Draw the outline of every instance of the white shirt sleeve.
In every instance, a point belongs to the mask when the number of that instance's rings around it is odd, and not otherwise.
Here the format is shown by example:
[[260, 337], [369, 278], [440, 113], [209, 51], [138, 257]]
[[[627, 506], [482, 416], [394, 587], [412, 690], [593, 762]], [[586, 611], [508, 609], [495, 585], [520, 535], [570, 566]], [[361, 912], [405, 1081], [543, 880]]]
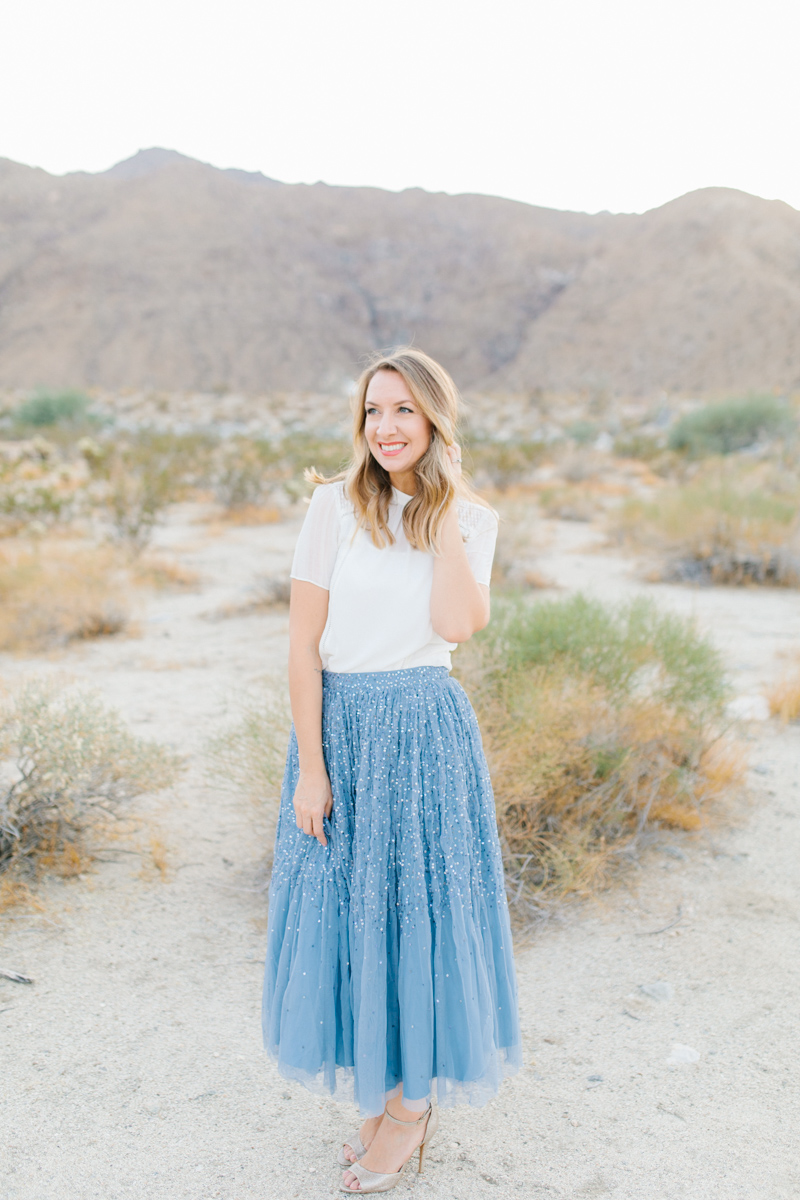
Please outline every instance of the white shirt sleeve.
[[311, 497], [308, 509], [297, 541], [290, 574], [292, 578], [312, 583], [329, 591], [340, 540], [341, 524], [336, 484], [322, 484], [317, 486]]
[[489, 586], [498, 530], [498, 519], [491, 510], [477, 505], [471, 505], [469, 527], [465, 544], [465, 551], [477, 583]]

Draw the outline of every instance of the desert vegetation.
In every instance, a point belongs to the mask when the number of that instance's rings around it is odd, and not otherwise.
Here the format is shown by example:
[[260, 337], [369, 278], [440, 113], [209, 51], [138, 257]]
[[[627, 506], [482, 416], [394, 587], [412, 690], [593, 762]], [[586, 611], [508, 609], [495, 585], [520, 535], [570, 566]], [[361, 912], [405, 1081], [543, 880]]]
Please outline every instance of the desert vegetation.
[[756, 584], [797, 587], [800, 581], [800, 475], [781, 464], [715, 460], [702, 465], [686, 482], [668, 481], [650, 500], [628, 500], [615, 521], [616, 533], [633, 546], [654, 548], [661, 554], [663, 578], [695, 583]]
[[272, 803], [279, 792], [284, 769], [286, 746], [291, 719], [284, 693], [283, 681], [271, 680], [255, 693], [248, 693], [236, 701], [234, 718], [206, 746], [206, 776], [211, 785], [245, 796], [254, 803]]
[[91, 836], [115, 820], [135, 796], [169, 787], [177, 777], [180, 763], [171, 751], [131, 735], [115, 712], [104, 705], [96, 693], [59, 680], [32, 678], [13, 695], [4, 697], [0, 711], [0, 755], [5, 767], [0, 792], [0, 876], [15, 882], [35, 881], [43, 871], [69, 875], [79, 872], [91, 858]]
[[716, 455], [726, 455], [751, 447], [761, 441], [770, 442], [779, 437], [792, 435], [796, 424], [793, 413], [785, 401], [771, 395], [756, 395], [737, 398], [704, 406], [693, 412], [683, 415], [675, 424], [669, 433], [668, 444], [671, 449], [682, 452], [695, 459]]
[[511, 900], [519, 917], [533, 917], [558, 896], [589, 893], [608, 882], [658, 830], [702, 830], [722, 792], [737, 781], [742, 766], [739, 751], [726, 735], [723, 713], [726, 685], [718, 653], [688, 622], [660, 611], [643, 599], [614, 608], [579, 594], [566, 599], [526, 602], [522, 596], [508, 596], [498, 605], [490, 628], [461, 652], [457, 672], [474, 700], [483, 730], [494, 783]]
[[768, 689], [767, 696], [771, 715], [780, 719], [785, 725], [800, 720], [800, 662], [796, 662], [791, 670], [785, 671], [779, 679]]
[[[514, 906], [520, 915], [538, 913], [560, 895], [585, 893], [611, 879], [660, 830], [697, 831], [712, 817], [718, 797], [739, 779], [738, 755], [724, 731], [722, 666], [709, 646], [691, 627], [644, 604], [610, 609], [589, 598], [532, 600], [552, 586], [537, 561], [551, 522], [582, 523], [643, 558], [647, 575], [684, 584], [800, 585], [800, 493], [795, 408], [788, 398], [753, 396], [702, 404], [683, 401], [612, 404], [600, 393], [566, 398], [472, 396], [463, 438], [466, 467], [502, 517], [493, 578], [497, 599], [492, 627], [460, 653], [458, 669], [476, 700], [489, 747]], [[348, 457], [345, 400], [281, 397], [247, 433], [214, 414], [230, 408], [225, 396], [197, 398], [195, 422], [187, 399], [173, 422], [170, 397], [114, 398], [42, 392], [8, 400], [0, 429], [0, 649], [26, 655], [133, 629], [143, 587], [199, 587], [197, 574], [153, 550], [155, 532], [182, 503], [213, 539], [232, 526], [268, 524], [302, 516], [306, 466], [334, 473]], [[206, 757], [209, 782], [263, 803], [268, 820], [273, 820], [289, 719], [272, 685], [238, 702], [235, 720], [213, 738]], [[274, 611], [288, 599], [287, 578], [254, 565], [247, 593], [207, 615], [237, 617]], [[798, 719], [797, 683], [792, 673], [768, 699], [773, 713], [787, 721]], [[68, 846], [72, 817], [47, 818]]]

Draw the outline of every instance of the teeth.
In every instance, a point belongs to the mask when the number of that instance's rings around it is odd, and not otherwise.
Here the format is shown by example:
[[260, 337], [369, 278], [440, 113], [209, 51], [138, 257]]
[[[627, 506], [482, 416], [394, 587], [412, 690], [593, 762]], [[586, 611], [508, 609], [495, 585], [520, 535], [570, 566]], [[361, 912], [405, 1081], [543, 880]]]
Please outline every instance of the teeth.
[[381, 443], [381, 449], [385, 451], [391, 452], [397, 450], [402, 449], [405, 443], [397, 443], [389, 444]]

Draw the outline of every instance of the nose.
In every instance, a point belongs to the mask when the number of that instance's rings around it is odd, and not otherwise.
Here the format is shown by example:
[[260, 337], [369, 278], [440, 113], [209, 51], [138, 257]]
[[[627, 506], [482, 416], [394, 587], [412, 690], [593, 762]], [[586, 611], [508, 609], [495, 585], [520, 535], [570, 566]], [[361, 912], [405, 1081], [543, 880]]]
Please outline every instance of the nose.
[[388, 436], [396, 432], [396, 424], [392, 413], [384, 413], [380, 420], [377, 431], [378, 438], [382, 440]]

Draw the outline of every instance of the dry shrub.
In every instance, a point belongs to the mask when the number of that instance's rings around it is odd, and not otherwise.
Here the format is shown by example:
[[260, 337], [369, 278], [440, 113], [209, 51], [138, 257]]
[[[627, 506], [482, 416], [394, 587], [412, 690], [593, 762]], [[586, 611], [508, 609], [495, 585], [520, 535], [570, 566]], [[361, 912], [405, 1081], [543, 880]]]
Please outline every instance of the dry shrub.
[[285, 761], [286, 747], [291, 719], [281, 686], [274, 681], [256, 693], [249, 693], [237, 702], [236, 717], [231, 725], [210, 741], [206, 749], [206, 776], [213, 785], [246, 797], [257, 803], [273, 797], [280, 791]]
[[134, 470], [121, 453], [114, 458], [108, 480], [108, 506], [112, 524], [113, 538], [134, 558], [141, 554], [152, 538], [154, 527], [162, 518], [165, 510], [177, 497], [176, 479], [168, 463], [159, 464], [153, 469], [137, 463]]
[[464, 447], [468, 470], [476, 476], [482, 486], [490, 486], [504, 492], [514, 485], [530, 481], [536, 468], [547, 455], [548, 447], [542, 442], [517, 439], [509, 440], [497, 440], [474, 438]]
[[156, 874], [163, 882], [168, 878], [170, 862], [168, 848], [159, 833], [152, 832], [147, 843], [147, 851], [142, 863], [141, 876], [147, 878]]
[[87, 489], [90, 477], [86, 461], [81, 455], [66, 457], [53, 442], [40, 436], [16, 441], [0, 442], [0, 537], [13, 537], [27, 528], [42, 530], [60, 523], [68, 522], [86, 513], [90, 507]]
[[224, 605], [206, 615], [208, 620], [217, 621], [251, 616], [265, 613], [289, 604], [291, 592], [291, 578], [282, 574], [274, 576], [257, 576], [248, 588], [249, 598]]
[[800, 668], [792, 674], [786, 675], [767, 691], [767, 698], [771, 715], [778, 717], [785, 724], [795, 721], [800, 720]]
[[23, 879], [15, 878], [0, 873], [0, 913], [9, 909], [24, 906], [40, 912], [44, 910], [42, 903], [38, 900], [28, 884]]
[[689, 582], [725, 584], [800, 585], [800, 479], [771, 467], [744, 468], [736, 464], [731, 467], [713, 466], [686, 485], [665, 487], [652, 501], [628, 501], [617, 518], [617, 532], [632, 544], [649, 549], [656, 547], [667, 561], [661, 577]]
[[284, 514], [280, 508], [274, 505], [264, 505], [249, 503], [238, 507], [227, 509], [224, 514], [225, 521], [230, 524], [245, 526], [257, 526], [278, 523], [283, 519]]
[[209, 742], [206, 748], [206, 777], [209, 785], [246, 798], [260, 807], [265, 819], [263, 842], [267, 849], [265, 861], [269, 866], [276, 827], [291, 717], [281, 683], [272, 681], [256, 693], [247, 694], [237, 703], [237, 714], [232, 724]]
[[717, 733], [725, 691], [720, 662], [715, 650], [682, 619], [662, 614], [644, 600], [614, 608], [576, 596], [567, 599], [526, 604], [514, 597], [498, 603], [494, 626], [463, 651], [459, 670], [478, 710], [492, 773], [511, 901], [521, 917], [539, 913], [547, 900], [568, 894], [586, 894], [606, 884], [647, 835], [660, 827], [695, 831], [705, 822], [709, 803], [719, 798], [741, 773], [741, 762]]
[[0, 650], [40, 650], [63, 645], [71, 641], [115, 634], [125, 628], [130, 612], [123, 577], [113, 551], [105, 547], [93, 547], [84, 543], [48, 540], [32, 544], [6, 544], [0, 551]]
[[92, 855], [87, 840], [91, 833], [118, 815], [118, 810], [139, 794], [160, 790], [173, 784], [180, 762], [167, 748], [140, 739], [127, 730], [116, 712], [107, 708], [95, 693], [57, 679], [32, 679], [0, 709], [0, 755], [5, 767], [0, 792], [0, 873], [13, 870], [16, 877], [36, 877], [42, 872], [70, 875], [80, 873]]
[[597, 516], [599, 507], [597, 499], [588, 488], [577, 486], [560, 486], [544, 489], [540, 496], [540, 504], [543, 512], [548, 518], [555, 519], [582, 522], [590, 522]]
[[200, 577], [197, 572], [173, 560], [157, 556], [149, 556], [136, 560], [131, 566], [131, 575], [137, 584], [161, 590], [174, 589], [191, 589], [198, 586]]

